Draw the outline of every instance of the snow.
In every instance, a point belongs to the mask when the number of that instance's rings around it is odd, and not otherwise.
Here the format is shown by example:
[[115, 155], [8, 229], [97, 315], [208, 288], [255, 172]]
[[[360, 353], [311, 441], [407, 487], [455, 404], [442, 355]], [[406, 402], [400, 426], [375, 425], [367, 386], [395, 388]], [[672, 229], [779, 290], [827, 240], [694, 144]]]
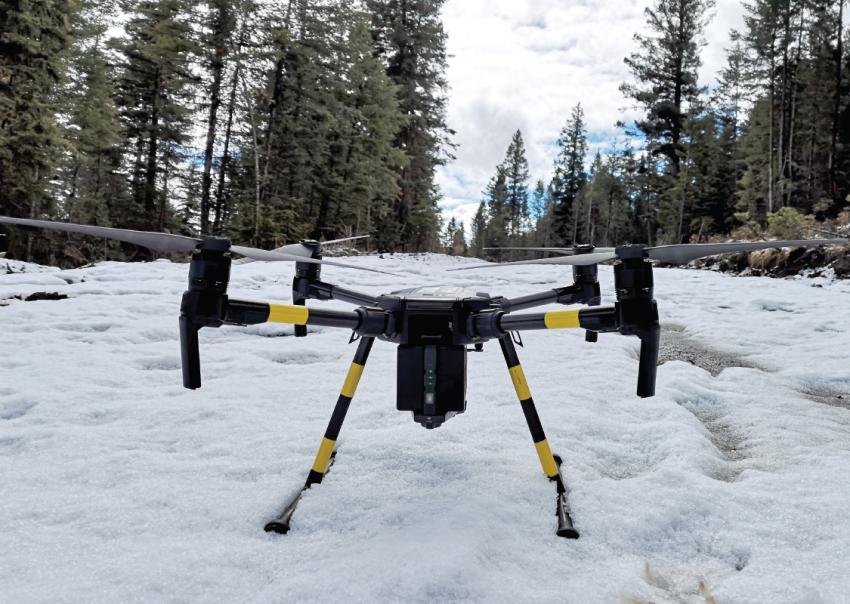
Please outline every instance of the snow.
[[[203, 389], [182, 389], [176, 323], [188, 265], [161, 261], [145, 264], [108, 263], [60, 272], [15, 262], [15, 274], [0, 275], [0, 481], [0, 600], [7, 602], [291, 602], [295, 601], [680, 602], [846, 602], [850, 591], [850, 377], [846, 336], [850, 322], [850, 283], [825, 280], [738, 278], [706, 271], [657, 269], [656, 297], [672, 350], [739, 361], [715, 376], [684, 359], [660, 366], [655, 398], [635, 397], [638, 340], [608, 333], [589, 345], [578, 330], [529, 332], [519, 352], [550, 443], [563, 460], [579, 541], [555, 537], [554, 487], [542, 474], [497, 344], [469, 359], [468, 411], [429, 432], [395, 409], [395, 349], [377, 342], [342, 431], [338, 457], [324, 482], [305, 493], [288, 536], [268, 535], [261, 528], [304, 483], [354, 350], [345, 331], [323, 328], [296, 340], [289, 326], [226, 327], [201, 331]], [[423, 285], [466, 285], [495, 294], [522, 295], [571, 282], [570, 269], [542, 266], [445, 273], [444, 269], [474, 260], [422, 255], [349, 258], [349, 262], [396, 272], [399, 277], [325, 267], [326, 281], [375, 293]], [[234, 267], [229, 293], [243, 299], [288, 301], [292, 267], [258, 262]], [[68, 300], [27, 302], [12, 298], [44, 291], [68, 294]], [[611, 303], [612, 272], [600, 267], [605, 303]], [[311, 305], [348, 309], [343, 303], [310, 301]]]

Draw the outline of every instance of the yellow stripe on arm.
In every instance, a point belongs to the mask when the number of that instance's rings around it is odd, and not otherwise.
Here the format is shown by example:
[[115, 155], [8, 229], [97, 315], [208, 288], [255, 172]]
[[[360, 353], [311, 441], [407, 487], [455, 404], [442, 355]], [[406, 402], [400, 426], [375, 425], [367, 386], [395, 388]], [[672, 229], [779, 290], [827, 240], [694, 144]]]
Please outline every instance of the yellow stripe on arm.
[[269, 313], [268, 322], [301, 325], [306, 325], [309, 315], [309, 311], [305, 306], [269, 304]]
[[580, 327], [579, 312], [578, 308], [573, 310], [549, 311], [544, 314], [544, 320], [545, 326], [549, 329], [559, 329], [576, 328]]

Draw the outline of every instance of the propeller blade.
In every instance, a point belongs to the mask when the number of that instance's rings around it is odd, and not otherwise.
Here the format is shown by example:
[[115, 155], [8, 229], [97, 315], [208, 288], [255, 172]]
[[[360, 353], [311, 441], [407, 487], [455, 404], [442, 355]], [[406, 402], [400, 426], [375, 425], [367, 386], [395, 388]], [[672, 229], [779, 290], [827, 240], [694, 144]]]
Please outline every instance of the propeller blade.
[[754, 242], [743, 242], [669, 245], [647, 248], [648, 258], [670, 264], [685, 264], [696, 259], [717, 254], [750, 251], [765, 249], [789, 247], [814, 247], [828, 245], [845, 245], [850, 243], [847, 239], [816, 239], [812, 240], [789, 240]]
[[[574, 255], [574, 248], [570, 247], [484, 247], [483, 250], [497, 250], [535, 251], [559, 253], [566, 255]], [[594, 248], [594, 252], [612, 252], [616, 248], [604, 247]]]
[[279, 261], [298, 262], [312, 264], [336, 266], [340, 267], [389, 275], [398, 277], [397, 274], [385, 271], [351, 264], [328, 260], [320, 260], [292, 254], [286, 254], [276, 251], [269, 251], [256, 248], [234, 245], [229, 249], [234, 252], [244, 256], [249, 259], [265, 261]]
[[483, 250], [494, 251], [531, 251], [550, 252], [565, 255], [571, 255], [574, 253], [572, 248], [541, 247], [484, 247]]
[[371, 236], [369, 235], [362, 235], [360, 236], [355, 236], [343, 238], [321, 242], [322, 245], [329, 245], [341, 243], [356, 240], [368, 238]]
[[253, 260], [274, 261], [301, 262], [312, 264], [322, 264], [322, 261], [289, 253], [284, 253], [277, 251], [269, 251], [251, 247], [236, 245], [231, 245], [230, 250], [235, 253], [239, 254]]
[[[43, 220], [16, 218], [0, 216], [0, 223], [49, 229], [59, 231], [118, 240], [165, 253], [187, 253], [193, 251], [202, 239], [166, 233], [140, 231]], [[358, 270], [397, 276], [392, 273], [359, 266], [336, 262], [317, 260], [298, 254], [264, 250], [245, 246], [231, 245], [230, 251], [254, 260], [298, 262], [333, 265]], [[301, 249], [305, 249], [299, 244], [293, 244]]]
[[191, 252], [201, 240], [196, 238], [173, 234], [141, 231], [51, 221], [16, 218], [0, 216], [0, 223], [34, 227], [106, 238], [133, 244], [166, 253]]
[[576, 265], [580, 266], [596, 264], [615, 259], [617, 257], [615, 252], [604, 252], [566, 256], [561, 256], [535, 260], [510, 262], [504, 263], [483, 263], [470, 266], [448, 269], [449, 271], [472, 270], [482, 268], [489, 268], [520, 265], [555, 264], [562, 265]]
[[[310, 257], [314, 251], [300, 243], [295, 243], [282, 246], [270, 251], [285, 254], [289, 254], [301, 257]], [[369, 234], [361, 236], [351, 237], [323, 242], [321, 244], [322, 246], [326, 245], [339, 243], [357, 239], [370, 238]], [[254, 261], [250, 258], [246, 258], [235, 261], [236, 264], [246, 264]]]
[[400, 277], [401, 275], [387, 271], [376, 269], [364, 267], [356, 265], [334, 261], [326, 260], [322, 259], [321, 264], [348, 268], [355, 269], [363, 271], [367, 271], [396, 277]]

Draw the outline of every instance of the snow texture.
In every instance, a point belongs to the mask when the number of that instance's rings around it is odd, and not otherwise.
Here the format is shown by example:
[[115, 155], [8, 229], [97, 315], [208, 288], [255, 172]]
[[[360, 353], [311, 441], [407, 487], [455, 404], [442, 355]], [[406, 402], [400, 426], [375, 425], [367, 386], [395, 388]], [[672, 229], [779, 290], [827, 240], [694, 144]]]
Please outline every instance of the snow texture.
[[[554, 486], [543, 476], [498, 346], [491, 341], [482, 354], [469, 353], [468, 411], [429, 432], [395, 409], [395, 349], [377, 342], [341, 435], [338, 457], [325, 481], [305, 493], [288, 536], [264, 534], [262, 526], [304, 482], [354, 350], [345, 331], [324, 328], [296, 340], [289, 326], [207, 329], [200, 332], [204, 388], [190, 392], [181, 387], [177, 318], [188, 265], [161, 261], [145, 264], [106, 263], [65, 272], [9, 262], [10, 275], [0, 265], [0, 601], [7, 602], [609, 602], [830, 603], [850, 600], [850, 376], [847, 346], [850, 282], [732, 277], [706, 271], [657, 269], [655, 291], [666, 333], [655, 398], [635, 397], [638, 340], [607, 333], [590, 345], [579, 330], [528, 332], [519, 352], [549, 440], [563, 459], [579, 541], [555, 537]], [[422, 285], [469, 285], [492, 294], [519, 295], [570, 283], [570, 268], [527, 266], [501, 270], [447, 272], [443, 269], [475, 260], [423, 255], [352, 258], [348, 261], [399, 273], [398, 278], [325, 267], [325, 280], [375, 293]], [[243, 299], [290, 301], [291, 266], [258, 262], [234, 267], [230, 294]], [[600, 267], [605, 303], [612, 303], [612, 270]], [[68, 294], [65, 300], [23, 301], [35, 291]], [[343, 303], [309, 303], [347, 309]]]

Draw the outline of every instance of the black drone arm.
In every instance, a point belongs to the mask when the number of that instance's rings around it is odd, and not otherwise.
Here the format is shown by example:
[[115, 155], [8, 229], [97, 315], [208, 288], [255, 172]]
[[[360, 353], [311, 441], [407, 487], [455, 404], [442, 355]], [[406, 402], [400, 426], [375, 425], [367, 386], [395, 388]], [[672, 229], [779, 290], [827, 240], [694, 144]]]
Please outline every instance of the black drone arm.
[[304, 299], [330, 300], [337, 300], [359, 306], [377, 306], [377, 298], [371, 295], [319, 281], [314, 281], [305, 284], [306, 288], [303, 292]]
[[310, 325], [345, 328], [353, 330], [357, 329], [361, 321], [360, 313], [353, 311], [339, 311], [313, 308], [297, 305], [280, 304], [229, 299], [226, 303], [224, 314], [223, 323], [231, 325], [247, 325], [263, 323], [279, 323], [305, 326]]
[[183, 306], [180, 319], [181, 353], [183, 364], [184, 386], [192, 390], [201, 386], [199, 349], [197, 332], [203, 327], [218, 327], [222, 325], [237, 325], [241, 326], [265, 323], [279, 323], [305, 327], [309, 325], [350, 329], [359, 335], [376, 337], [383, 334], [387, 327], [387, 315], [383, 310], [363, 307], [350, 311], [345, 311], [311, 308], [305, 306], [231, 299], [224, 295], [219, 296], [212, 312], [208, 314], [197, 305], [192, 306], [195, 298], [190, 291], [184, 295]]
[[581, 328], [595, 333], [618, 332], [624, 335], [633, 335], [640, 338], [641, 344], [637, 391], [639, 397], [649, 397], [654, 395], [658, 360], [660, 328], [655, 302], [650, 300], [645, 304], [638, 305], [627, 302], [619, 302], [613, 306], [587, 308], [522, 314], [482, 313], [477, 320], [476, 327], [480, 334], [494, 333], [493, 337], [501, 337], [511, 332], [531, 330]]
[[[579, 304], [586, 304], [592, 306], [599, 306], [601, 299], [601, 293], [598, 281], [598, 270], [596, 265], [573, 266], [574, 283], [570, 286], [549, 290], [512, 299], [504, 298], [497, 299], [498, 303], [505, 312], [524, 310], [554, 303], [566, 305]], [[596, 332], [588, 330], [586, 334], [586, 341], [594, 343], [597, 339]]]

